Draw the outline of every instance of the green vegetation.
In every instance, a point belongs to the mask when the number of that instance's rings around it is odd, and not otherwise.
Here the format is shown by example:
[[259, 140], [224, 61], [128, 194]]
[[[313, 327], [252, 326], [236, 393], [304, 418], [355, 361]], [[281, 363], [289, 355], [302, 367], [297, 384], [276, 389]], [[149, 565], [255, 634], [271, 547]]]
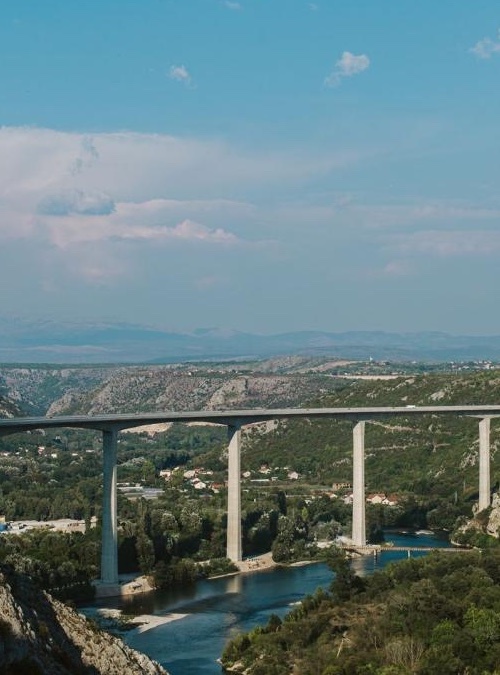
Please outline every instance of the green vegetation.
[[[214, 573], [225, 572], [226, 504], [227, 437], [225, 428], [175, 425], [161, 434], [122, 433], [119, 440], [118, 483], [161, 489], [159, 500], [129, 499], [119, 492], [119, 570], [153, 575], [159, 587], [191, 580], [209, 569], [199, 563], [216, 560]], [[144, 409], [159, 395], [161, 384], [167, 381], [177, 406], [212, 396], [229, 372], [231, 382], [219, 403], [240, 394], [255, 405], [264, 405], [285, 395], [304, 402], [306, 394], [317, 393], [328, 379], [335, 383], [310, 405], [334, 407], [471, 403], [498, 403], [500, 379], [498, 370], [413, 374], [390, 380], [339, 380], [314, 370], [319, 363], [292, 360], [268, 367], [273, 372], [284, 371], [277, 380], [261, 374], [253, 382], [249, 364], [218, 366], [186, 366], [177, 369], [159, 368], [149, 377], [146, 367], [133, 367], [127, 379], [127, 369], [35, 370], [24, 375], [22, 392], [32, 395], [34, 408], [65, 390], [60, 379], [67, 379], [68, 409], [80, 412], [79, 403], [87, 410], [103, 400], [129, 410], [139, 398]], [[317, 543], [350, 531], [351, 507], [340, 498], [331, 498], [333, 483], [350, 483], [352, 474], [352, 422], [295, 420], [279, 422], [271, 432], [262, 426], [248, 429], [243, 440], [242, 471], [250, 473], [243, 483], [243, 554], [252, 555], [272, 550], [275, 560], [285, 563], [318, 556]], [[452, 531], [471, 515], [478, 488], [478, 426], [475, 418], [403, 416], [366, 424], [366, 491], [396, 495], [398, 506], [369, 506], [367, 516], [370, 539], [376, 541], [383, 527], [443, 528]], [[74, 546], [98, 546], [102, 496], [101, 437], [97, 432], [62, 429], [0, 438], [0, 512], [7, 520], [73, 518], [85, 520], [88, 532]], [[205, 467], [218, 490], [197, 490], [177, 470], [167, 484], [158, 473], [176, 467]], [[456, 533], [457, 540], [484, 547], [498, 541], [485, 534], [485, 522]], [[99, 550], [92, 561], [81, 565], [76, 551], [71, 555], [79, 577], [85, 580], [95, 577]], [[377, 374], [391, 370], [390, 365], [369, 363], [362, 372]], [[500, 427], [493, 419], [491, 438], [494, 450], [500, 442]], [[54, 586], [49, 577], [60, 564], [38, 575], [44, 587]], [[496, 480], [500, 455], [492, 453], [492, 477]], [[98, 520], [95, 534], [89, 530], [92, 516]], [[299, 480], [288, 479], [289, 469], [298, 472]], [[45, 389], [42, 397], [35, 396], [37, 385]], [[28, 556], [37, 560], [36, 546]], [[309, 386], [303, 384], [311, 368]], [[258, 473], [263, 464], [270, 473]], [[286, 379], [286, 388], [278, 390]]]
[[90, 582], [98, 575], [100, 548], [99, 534], [95, 529], [85, 534], [77, 532], [68, 534], [43, 528], [27, 532], [21, 535], [3, 535], [0, 539], [0, 562], [9, 566], [19, 573], [27, 575], [39, 586], [60, 599], [87, 599], [93, 597], [94, 592]]
[[[397, 525], [453, 529], [459, 517], [471, 517], [473, 503], [477, 500], [478, 484], [478, 421], [474, 418], [450, 416], [405, 416], [367, 423], [365, 434], [366, 464], [365, 476], [367, 491], [396, 494], [405, 514], [399, 514]], [[352, 480], [352, 422], [317, 420], [290, 420], [280, 422], [272, 433], [264, 433], [256, 429], [250, 432], [245, 442], [242, 460], [243, 470], [257, 471], [260, 465], [288, 466], [300, 473], [302, 483], [309, 486], [327, 486]], [[348, 381], [343, 389], [334, 394], [329, 394], [309, 404], [327, 407], [481, 404], [497, 404], [500, 399], [500, 376], [496, 370], [482, 372], [446, 374], [439, 373], [399, 378], [392, 380]], [[494, 450], [500, 442], [500, 426], [493, 421], [491, 426], [492, 462], [492, 488], [497, 480], [500, 457]]]
[[292, 671], [307, 675], [403, 675], [414, 673], [424, 675], [480, 675], [500, 672], [500, 551], [481, 552], [473, 552], [460, 554], [438, 553], [394, 564], [366, 579], [361, 579], [352, 573], [346, 560], [338, 553], [331, 556], [330, 565], [336, 573], [329, 592], [319, 590], [281, 620], [273, 615], [266, 626], [236, 637], [227, 645], [222, 657], [223, 667], [248, 675], [287, 675]]

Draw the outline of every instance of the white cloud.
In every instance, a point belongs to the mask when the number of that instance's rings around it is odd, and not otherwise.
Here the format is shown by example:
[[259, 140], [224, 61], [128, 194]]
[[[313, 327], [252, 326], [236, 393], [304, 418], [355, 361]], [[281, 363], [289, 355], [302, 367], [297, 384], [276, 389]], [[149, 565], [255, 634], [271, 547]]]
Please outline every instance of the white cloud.
[[316, 3], [311, 2], [311, 3], [308, 4], [309, 9], [312, 11], [316, 11], [319, 9], [319, 5]]
[[[286, 185], [303, 184], [314, 176], [324, 175], [332, 170], [356, 164], [363, 155], [355, 152], [326, 152], [322, 155], [310, 155], [299, 150], [279, 154], [268, 151], [252, 151], [234, 147], [222, 141], [201, 140], [157, 134], [143, 134], [131, 132], [101, 133], [93, 135], [90, 141], [88, 135], [25, 127], [0, 127], [0, 213], [3, 217], [8, 210], [34, 215], [47, 201], [64, 201], [66, 206], [59, 205], [59, 209], [78, 212], [88, 210], [96, 200], [102, 209], [110, 211], [113, 203], [148, 203], [150, 209], [175, 209], [182, 221], [184, 209], [189, 208], [197, 213], [249, 209], [249, 204], [231, 198], [232, 194], [242, 195], [244, 186], [251, 192]], [[17, 230], [19, 223], [1, 217], [0, 231]], [[73, 171], [76, 163], [82, 168], [77, 172]], [[89, 142], [94, 150], [89, 155]]]
[[335, 64], [335, 68], [325, 79], [325, 85], [332, 87], [339, 85], [343, 78], [351, 77], [364, 71], [370, 66], [370, 58], [364, 54], [356, 55], [348, 51], [344, 51], [340, 59]]
[[243, 8], [242, 7], [241, 3], [229, 0], [226, 0], [224, 4], [228, 8], [232, 10], [240, 10]]
[[[147, 205], [134, 205], [135, 217], [129, 217], [131, 205], [118, 203], [113, 213], [108, 216], [70, 215], [45, 216], [37, 222], [37, 243], [42, 251], [50, 251], [51, 264], [65, 267], [73, 277], [79, 277], [92, 284], [103, 284], [129, 274], [131, 268], [141, 267], [150, 252], [175, 248], [175, 256], [189, 255], [194, 246], [216, 248], [252, 247], [251, 243], [238, 237], [233, 233], [221, 227], [212, 228], [195, 221], [187, 219], [172, 225], [157, 225]], [[137, 218], [142, 210], [142, 219]]]
[[486, 37], [478, 41], [469, 51], [479, 58], [482, 59], [488, 59], [492, 57], [496, 53], [500, 53], [500, 32], [499, 30], [496, 40]]
[[[269, 240], [263, 225], [257, 233], [248, 227], [263, 217], [252, 203], [231, 196], [272, 190], [274, 186], [302, 184], [314, 176], [357, 161], [353, 155], [334, 154], [316, 157], [297, 152], [292, 155], [241, 150], [221, 141], [211, 141], [132, 132], [85, 134], [61, 132], [49, 129], [0, 127], [0, 245], [19, 241], [32, 250], [49, 271], [67, 265], [72, 275], [94, 282], [128, 273], [126, 260], [132, 244], [140, 245], [140, 256], [152, 255], [159, 247], [165, 249], [196, 246], [202, 256], [203, 247], [224, 251], [228, 246], [263, 253]], [[39, 279], [40, 284], [50, 284], [50, 280]]]
[[118, 204], [115, 212], [109, 217], [82, 216], [78, 217], [45, 217], [43, 221], [39, 221], [40, 227], [45, 230], [51, 243], [61, 250], [71, 246], [96, 242], [120, 242], [118, 241], [164, 243], [179, 241], [187, 243], [198, 242], [229, 245], [243, 243], [236, 235], [221, 228], [210, 228], [197, 222], [187, 219], [173, 225], [156, 225], [148, 221], [146, 208], [140, 225], [127, 217], [127, 204], [122, 205]]
[[192, 79], [191, 75], [187, 69], [184, 65], [172, 65], [169, 70], [168, 74], [169, 78], [176, 81], [186, 83], [184, 84], [189, 85], [192, 83]]

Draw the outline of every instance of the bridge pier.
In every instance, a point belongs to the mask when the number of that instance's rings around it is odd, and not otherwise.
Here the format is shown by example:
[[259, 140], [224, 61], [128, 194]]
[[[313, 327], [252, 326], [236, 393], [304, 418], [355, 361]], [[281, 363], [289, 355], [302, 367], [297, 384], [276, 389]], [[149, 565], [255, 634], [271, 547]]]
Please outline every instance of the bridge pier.
[[489, 507], [491, 502], [490, 491], [490, 424], [491, 420], [490, 417], [485, 417], [479, 421], [479, 499], [478, 504], [479, 512]]
[[356, 423], [353, 429], [353, 500], [352, 523], [352, 539], [355, 546], [366, 546], [365, 493], [364, 459], [364, 443], [365, 421], [361, 421]]
[[228, 451], [228, 495], [227, 518], [227, 557], [233, 562], [237, 562], [242, 560], [242, 539], [241, 516], [241, 472], [240, 468], [241, 446], [241, 426], [237, 425], [233, 426], [229, 424], [228, 429], [229, 444]]
[[112, 427], [103, 431], [103, 499], [102, 532], [101, 573], [101, 584], [114, 585], [119, 584], [118, 573], [118, 552], [117, 529], [117, 438], [118, 432], [116, 428]]

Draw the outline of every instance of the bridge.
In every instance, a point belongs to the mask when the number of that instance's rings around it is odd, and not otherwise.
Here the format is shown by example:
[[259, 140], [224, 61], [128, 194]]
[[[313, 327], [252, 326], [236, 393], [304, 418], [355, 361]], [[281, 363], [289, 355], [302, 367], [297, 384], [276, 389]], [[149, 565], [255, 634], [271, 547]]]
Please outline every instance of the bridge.
[[430, 552], [438, 550], [438, 551], [454, 553], [459, 552], [468, 552], [476, 550], [472, 548], [460, 547], [459, 546], [438, 548], [434, 547], [413, 546], [369, 545], [359, 546], [347, 544], [344, 544], [338, 547], [347, 552], [363, 554], [372, 554], [376, 556], [380, 553], [389, 552], [407, 552], [409, 558], [412, 552]]
[[101, 579], [103, 585], [114, 586], [118, 584], [117, 507], [117, 438], [120, 431], [140, 426], [171, 422], [208, 422], [223, 425], [228, 428], [228, 502], [227, 557], [235, 562], [242, 561], [241, 504], [241, 475], [240, 466], [241, 444], [241, 430], [243, 426], [270, 420], [303, 418], [312, 419], [340, 419], [353, 421], [353, 514], [352, 539], [355, 547], [366, 547], [364, 451], [365, 422], [394, 417], [411, 417], [425, 415], [473, 416], [479, 419], [479, 511], [490, 506], [490, 419], [500, 416], [500, 405], [456, 405], [451, 406], [426, 406], [263, 409], [175, 412], [86, 416], [67, 416], [0, 419], [0, 436], [38, 429], [65, 428], [95, 429], [102, 432], [103, 442], [103, 506], [102, 529]]

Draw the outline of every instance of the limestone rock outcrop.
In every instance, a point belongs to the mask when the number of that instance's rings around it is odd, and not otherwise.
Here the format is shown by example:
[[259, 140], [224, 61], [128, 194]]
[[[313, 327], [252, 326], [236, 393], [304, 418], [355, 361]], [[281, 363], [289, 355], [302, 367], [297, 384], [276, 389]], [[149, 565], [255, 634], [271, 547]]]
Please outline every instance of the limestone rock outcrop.
[[488, 522], [486, 526], [486, 531], [489, 535], [494, 537], [498, 539], [500, 535], [500, 494], [494, 492], [492, 499], [491, 510], [489, 516]]
[[168, 675], [161, 666], [144, 655], [126, 646], [121, 640], [102, 631], [95, 625], [64, 604], [52, 598], [46, 593], [37, 589], [28, 577], [15, 573], [5, 566], [0, 566], [0, 672], [6, 675], [17, 675], [24, 673], [31, 675], [81, 675], [85, 674], [96, 675]]

